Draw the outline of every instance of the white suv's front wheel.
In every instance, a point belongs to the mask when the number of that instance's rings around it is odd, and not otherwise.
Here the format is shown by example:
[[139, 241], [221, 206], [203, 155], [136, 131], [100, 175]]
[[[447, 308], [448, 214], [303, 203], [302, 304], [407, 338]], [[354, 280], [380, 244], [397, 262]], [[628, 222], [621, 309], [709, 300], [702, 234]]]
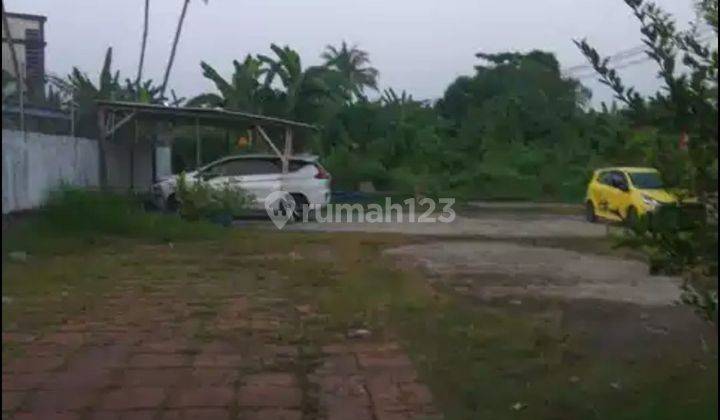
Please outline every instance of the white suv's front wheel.
[[292, 211], [293, 220], [298, 221], [305, 221], [305, 216], [309, 211], [309, 203], [306, 197], [302, 194], [295, 193], [290, 195], [291, 196], [295, 204]]

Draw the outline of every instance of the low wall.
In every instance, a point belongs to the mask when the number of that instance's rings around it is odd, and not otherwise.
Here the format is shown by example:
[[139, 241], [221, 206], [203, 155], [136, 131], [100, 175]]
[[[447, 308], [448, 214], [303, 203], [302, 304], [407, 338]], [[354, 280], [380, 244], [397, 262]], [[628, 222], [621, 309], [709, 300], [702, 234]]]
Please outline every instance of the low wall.
[[50, 191], [63, 184], [84, 187], [98, 187], [98, 152], [97, 141], [88, 139], [27, 132], [24, 137], [22, 132], [11, 130], [2, 130], [2, 214], [14, 211], [35, 208], [42, 204]]

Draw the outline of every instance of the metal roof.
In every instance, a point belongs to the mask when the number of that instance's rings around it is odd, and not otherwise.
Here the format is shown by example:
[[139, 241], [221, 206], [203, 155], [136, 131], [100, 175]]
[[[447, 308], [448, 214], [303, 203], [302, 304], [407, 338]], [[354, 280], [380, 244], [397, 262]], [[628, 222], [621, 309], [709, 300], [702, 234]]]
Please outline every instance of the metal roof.
[[175, 120], [198, 120], [212, 122], [219, 122], [232, 123], [247, 122], [259, 125], [302, 128], [308, 129], [317, 130], [316, 126], [306, 123], [239, 111], [231, 111], [219, 108], [183, 107], [175, 107], [153, 104], [122, 101], [98, 100], [97, 103], [99, 107], [114, 111], [121, 111], [133, 112], [140, 116], [151, 116], [156, 119]]
[[[70, 121], [72, 118], [70, 113], [59, 109], [37, 106], [25, 104], [24, 106], [23, 113], [27, 116], [31, 116], [52, 119], [61, 119]], [[20, 114], [20, 107], [12, 104], [4, 104], [2, 108], [2, 114]]]

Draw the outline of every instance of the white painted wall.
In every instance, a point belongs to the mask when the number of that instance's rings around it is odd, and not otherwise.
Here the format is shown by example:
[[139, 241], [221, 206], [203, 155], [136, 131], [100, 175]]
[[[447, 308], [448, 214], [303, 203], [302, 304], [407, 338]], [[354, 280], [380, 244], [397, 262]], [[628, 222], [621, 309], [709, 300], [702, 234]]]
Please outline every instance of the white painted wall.
[[[99, 187], [99, 176], [98, 145], [96, 140], [28, 132], [25, 140], [21, 131], [9, 130], [2, 130], [2, 208], [3, 214], [14, 211], [34, 208], [43, 204], [49, 192], [64, 184], [80, 187]], [[139, 192], [148, 191], [153, 182], [152, 171], [153, 146], [150, 141], [129, 142], [131, 141], [106, 141], [106, 158], [109, 188], [119, 191], [127, 191], [131, 188]], [[172, 174], [171, 161], [171, 147], [163, 145], [154, 149], [156, 160], [156, 176], [161, 178]]]
[[172, 166], [172, 150], [170, 146], [157, 146], [155, 150], [156, 166], [156, 175], [158, 179], [172, 175], [173, 175]]
[[28, 132], [25, 139], [22, 132], [11, 130], [2, 130], [2, 214], [37, 207], [43, 203], [50, 191], [64, 184], [82, 187], [98, 187], [98, 148], [95, 140], [65, 136], [49, 135]]

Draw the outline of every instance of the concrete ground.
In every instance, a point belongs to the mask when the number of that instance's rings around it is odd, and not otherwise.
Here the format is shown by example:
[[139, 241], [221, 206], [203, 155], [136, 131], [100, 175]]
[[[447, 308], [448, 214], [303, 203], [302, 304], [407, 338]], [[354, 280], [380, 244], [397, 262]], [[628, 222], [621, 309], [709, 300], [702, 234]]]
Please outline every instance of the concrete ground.
[[602, 224], [589, 224], [581, 216], [523, 212], [501, 211], [495, 209], [491, 212], [474, 212], [470, 214], [459, 215], [450, 223], [409, 223], [406, 217], [402, 222], [386, 223], [363, 223], [355, 221], [349, 222], [318, 223], [314, 222], [289, 224], [283, 229], [291, 231], [354, 232], [400, 233], [411, 235], [452, 236], [470, 236], [500, 238], [523, 238], [570, 237], [601, 238], [606, 236], [609, 226]]
[[[597, 299], [646, 305], [673, 305], [680, 297], [680, 279], [666, 276], [650, 276], [645, 262], [573, 249], [572, 240], [605, 240], [611, 231], [620, 232], [619, 227], [601, 223], [589, 223], [581, 216], [582, 208], [576, 205], [548, 203], [516, 203], [476, 202], [470, 204], [450, 223], [409, 223], [406, 216], [402, 223], [361, 223], [356, 221], [348, 223], [298, 223], [289, 225], [284, 229], [296, 231], [400, 233], [435, 237], [422, 243], [390, 250], [386, 253], [408, 264], [421, 267], [434, 276], [445, 279], [452, 286], [483, 299], [506, 297], [548, 297], [566, 299]], [[567, 242], [563, 247], [535, 246], [526, 242], [534, 239], [553, 239]]]
[[426, 244], [410, 245], [388, 250], [387, 254], [421, 267], [458, 290], [485, 299], [512, 297], [548, 297], [566, 299], [597, 299], [645, 305], [672, 305], [680, 299], [680, 279], [666, 276], [650, 276], [645, 262], [616, 257], [590, 254], [556, 248], [521, 245], [508, 242], [454, 241], [439, 241]]

